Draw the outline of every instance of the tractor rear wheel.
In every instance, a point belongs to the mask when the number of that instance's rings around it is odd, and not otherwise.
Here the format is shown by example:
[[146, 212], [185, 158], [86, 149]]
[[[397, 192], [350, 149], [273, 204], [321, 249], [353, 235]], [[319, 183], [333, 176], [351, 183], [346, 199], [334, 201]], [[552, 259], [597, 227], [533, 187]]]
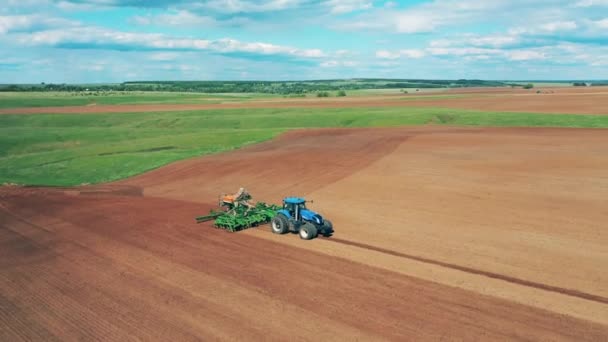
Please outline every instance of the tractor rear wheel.
[[318, 233], [316, 227], [312, 224], [307, 222], [300, 227], [299, 234], [300, 238], [304, 240], [310, 240], [316, 237]]
[[289, 230], [288, 221], [287, 219], [284, 215], [278, 214], [271, 221], [271, 228], [273, 233], [278, 234], [284, 234], [288, 232]]

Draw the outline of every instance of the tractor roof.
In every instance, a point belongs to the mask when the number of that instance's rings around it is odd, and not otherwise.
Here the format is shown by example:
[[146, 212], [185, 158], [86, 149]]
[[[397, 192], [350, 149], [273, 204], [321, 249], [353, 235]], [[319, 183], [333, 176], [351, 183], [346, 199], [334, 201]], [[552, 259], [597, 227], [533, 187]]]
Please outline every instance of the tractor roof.
[[299, 204], [304, 203], [306, 202], [304, 198], [296, 197], [286, 197], [284, 200], [285, 203], [292, 204]]

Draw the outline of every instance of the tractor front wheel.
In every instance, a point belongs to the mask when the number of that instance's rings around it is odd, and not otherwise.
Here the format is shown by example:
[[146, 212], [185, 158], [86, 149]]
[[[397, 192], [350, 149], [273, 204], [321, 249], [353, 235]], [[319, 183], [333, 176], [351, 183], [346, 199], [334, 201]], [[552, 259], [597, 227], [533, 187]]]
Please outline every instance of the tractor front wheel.
[[299, 234], [300, 238], [304, 240], [310, 240], [316, 237], [318, 233], [316, 228], [313, 224], [309, 223], [305, 223], [300, 227]]
[[333, 230], [333, 226], [330, 220], [324, 220], [324, 223], [322, 227], [323, 235], [327, 237], [332, 235], [334, 231]]
[[278, 214], [271, 221], [271, 228], [273, 233], [278, 234], [284, 234], [288, 232], [289, 228], [287, 219], [284, 215]]

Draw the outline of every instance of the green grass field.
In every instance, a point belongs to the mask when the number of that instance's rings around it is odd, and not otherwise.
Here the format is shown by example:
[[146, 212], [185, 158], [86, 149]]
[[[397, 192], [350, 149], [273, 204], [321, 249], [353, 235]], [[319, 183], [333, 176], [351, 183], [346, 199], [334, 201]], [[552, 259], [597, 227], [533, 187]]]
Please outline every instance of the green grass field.
[[[202, 93], [159, 92], [129, 91], [127, 92], [0, 92], [0, 109], [32, 107], [54, 107], [100, 105], [125, 105], [148, 104], [212, 104], [226, 102], [244, 102], [257, 99], [290, 98], [317, 98], [317, 92], [287, 95], [254, 93], [220, 93], [214, 94]], [[403, 95], [403, 98], [415, 98], [416, 94], [440, 93], [448, 90], [444, 88], [431, 88], [429, 89], [407, 89], [410, 94], [403, 94], [400, 89], [381, 89], [355, 90], [345, 91], [348, 97], [399, 95]], [[330, 97], [337, 97], [337, 91], [328, 91]], [[458, 95], [437, 95], [437, 99]]]
[[229, 101], [245, 101], [257, 98], [266, 98], [271, 96], [267, 94], [211, 94], [189, 93], [159, 92], [82, 92], [78, 93], [74, 92], [0, 92], [0, 108], [45, 107], [69, 106], [100, 105], [141, 104], [206, 104], [219, 103]]
[[175, 112], [161, 113], [87, 114], [0, 115], [0, 183], [9, 183], [39, 185], [73, 185], [111, 181], [135, 175], [181, 159], [229, 150], [270, 139], [289, 129], [312, 127], [382, 127], [405, 125], [533, 126], [538, 127], [608, 127], [608, 116], [510, 113], [494, 113], [434, 108], [342, 108], [338, 109], [249, 109]]

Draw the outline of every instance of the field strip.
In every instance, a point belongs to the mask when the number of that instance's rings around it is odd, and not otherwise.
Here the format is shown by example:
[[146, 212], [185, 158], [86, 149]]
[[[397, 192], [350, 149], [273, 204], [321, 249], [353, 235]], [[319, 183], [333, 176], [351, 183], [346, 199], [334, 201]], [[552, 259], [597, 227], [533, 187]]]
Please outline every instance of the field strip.
[[[332, 238], [326, 239], [316, 239], [311, 242], [302, 241], [297, 235], [278, 235], [270, 233], [269, 227], [247, 230], [242, 233], [277, 242], [322, 253], [334, 257], [338, 257], [406, 275], [446, 285], [460, 288], [486, 295], [496, 297], [566, 315], [602, 324], [608, 324], [608, 303], [562, 293], [553, 289], [549, 290], [540, 286], [532, 286], [472, 272], [444, 266], [410, 258], [406, 258], [377, 250], [378, 248], [368, 249], [348, 243], [344, 243], [343, 239]], [[604, 299], [603, 297], [590, 295]]]
[[[606, 109], [602, 104], [605, 100], [605, 96], [588, 94], [586, 98], [582, 96], [570, 96], [567, 100], [578, 99], [577, 103], [567, 103], [569, 106], [561, 106], [559, 101], [555, 104], [549, 101], [553, 105], [547, 105], [543, 98], [526, 94], [515, 95], [511, 94], [498, 97], [484, 95], [483, 97], [459, 97], [434, 99], [421, 97], [417, 98], [397, 97], [384, 99], [370, 98], [353, 98], [341, 100], [333, 98], [322, 100], [315, 99], [299, 100], [290, 100], [286, 99], [243, 102], [212, 103], [202, 104], [149, 104], [129, 105], [125, 104], [113, 105], [42, 107], [25, 107], [0, 109], [0, 115], [9, 114], [101, 114], [118, 113], [188, 111], [195, 111], [225, 109], [257, 109], [326, 108], [379, 108], [402, 107], [426, 107], [471, 110], [481, 110], [495, 112], [554, 114], [606, 115]], [[530, 104], [518, 103], [522, 99], [529, 99]]]

